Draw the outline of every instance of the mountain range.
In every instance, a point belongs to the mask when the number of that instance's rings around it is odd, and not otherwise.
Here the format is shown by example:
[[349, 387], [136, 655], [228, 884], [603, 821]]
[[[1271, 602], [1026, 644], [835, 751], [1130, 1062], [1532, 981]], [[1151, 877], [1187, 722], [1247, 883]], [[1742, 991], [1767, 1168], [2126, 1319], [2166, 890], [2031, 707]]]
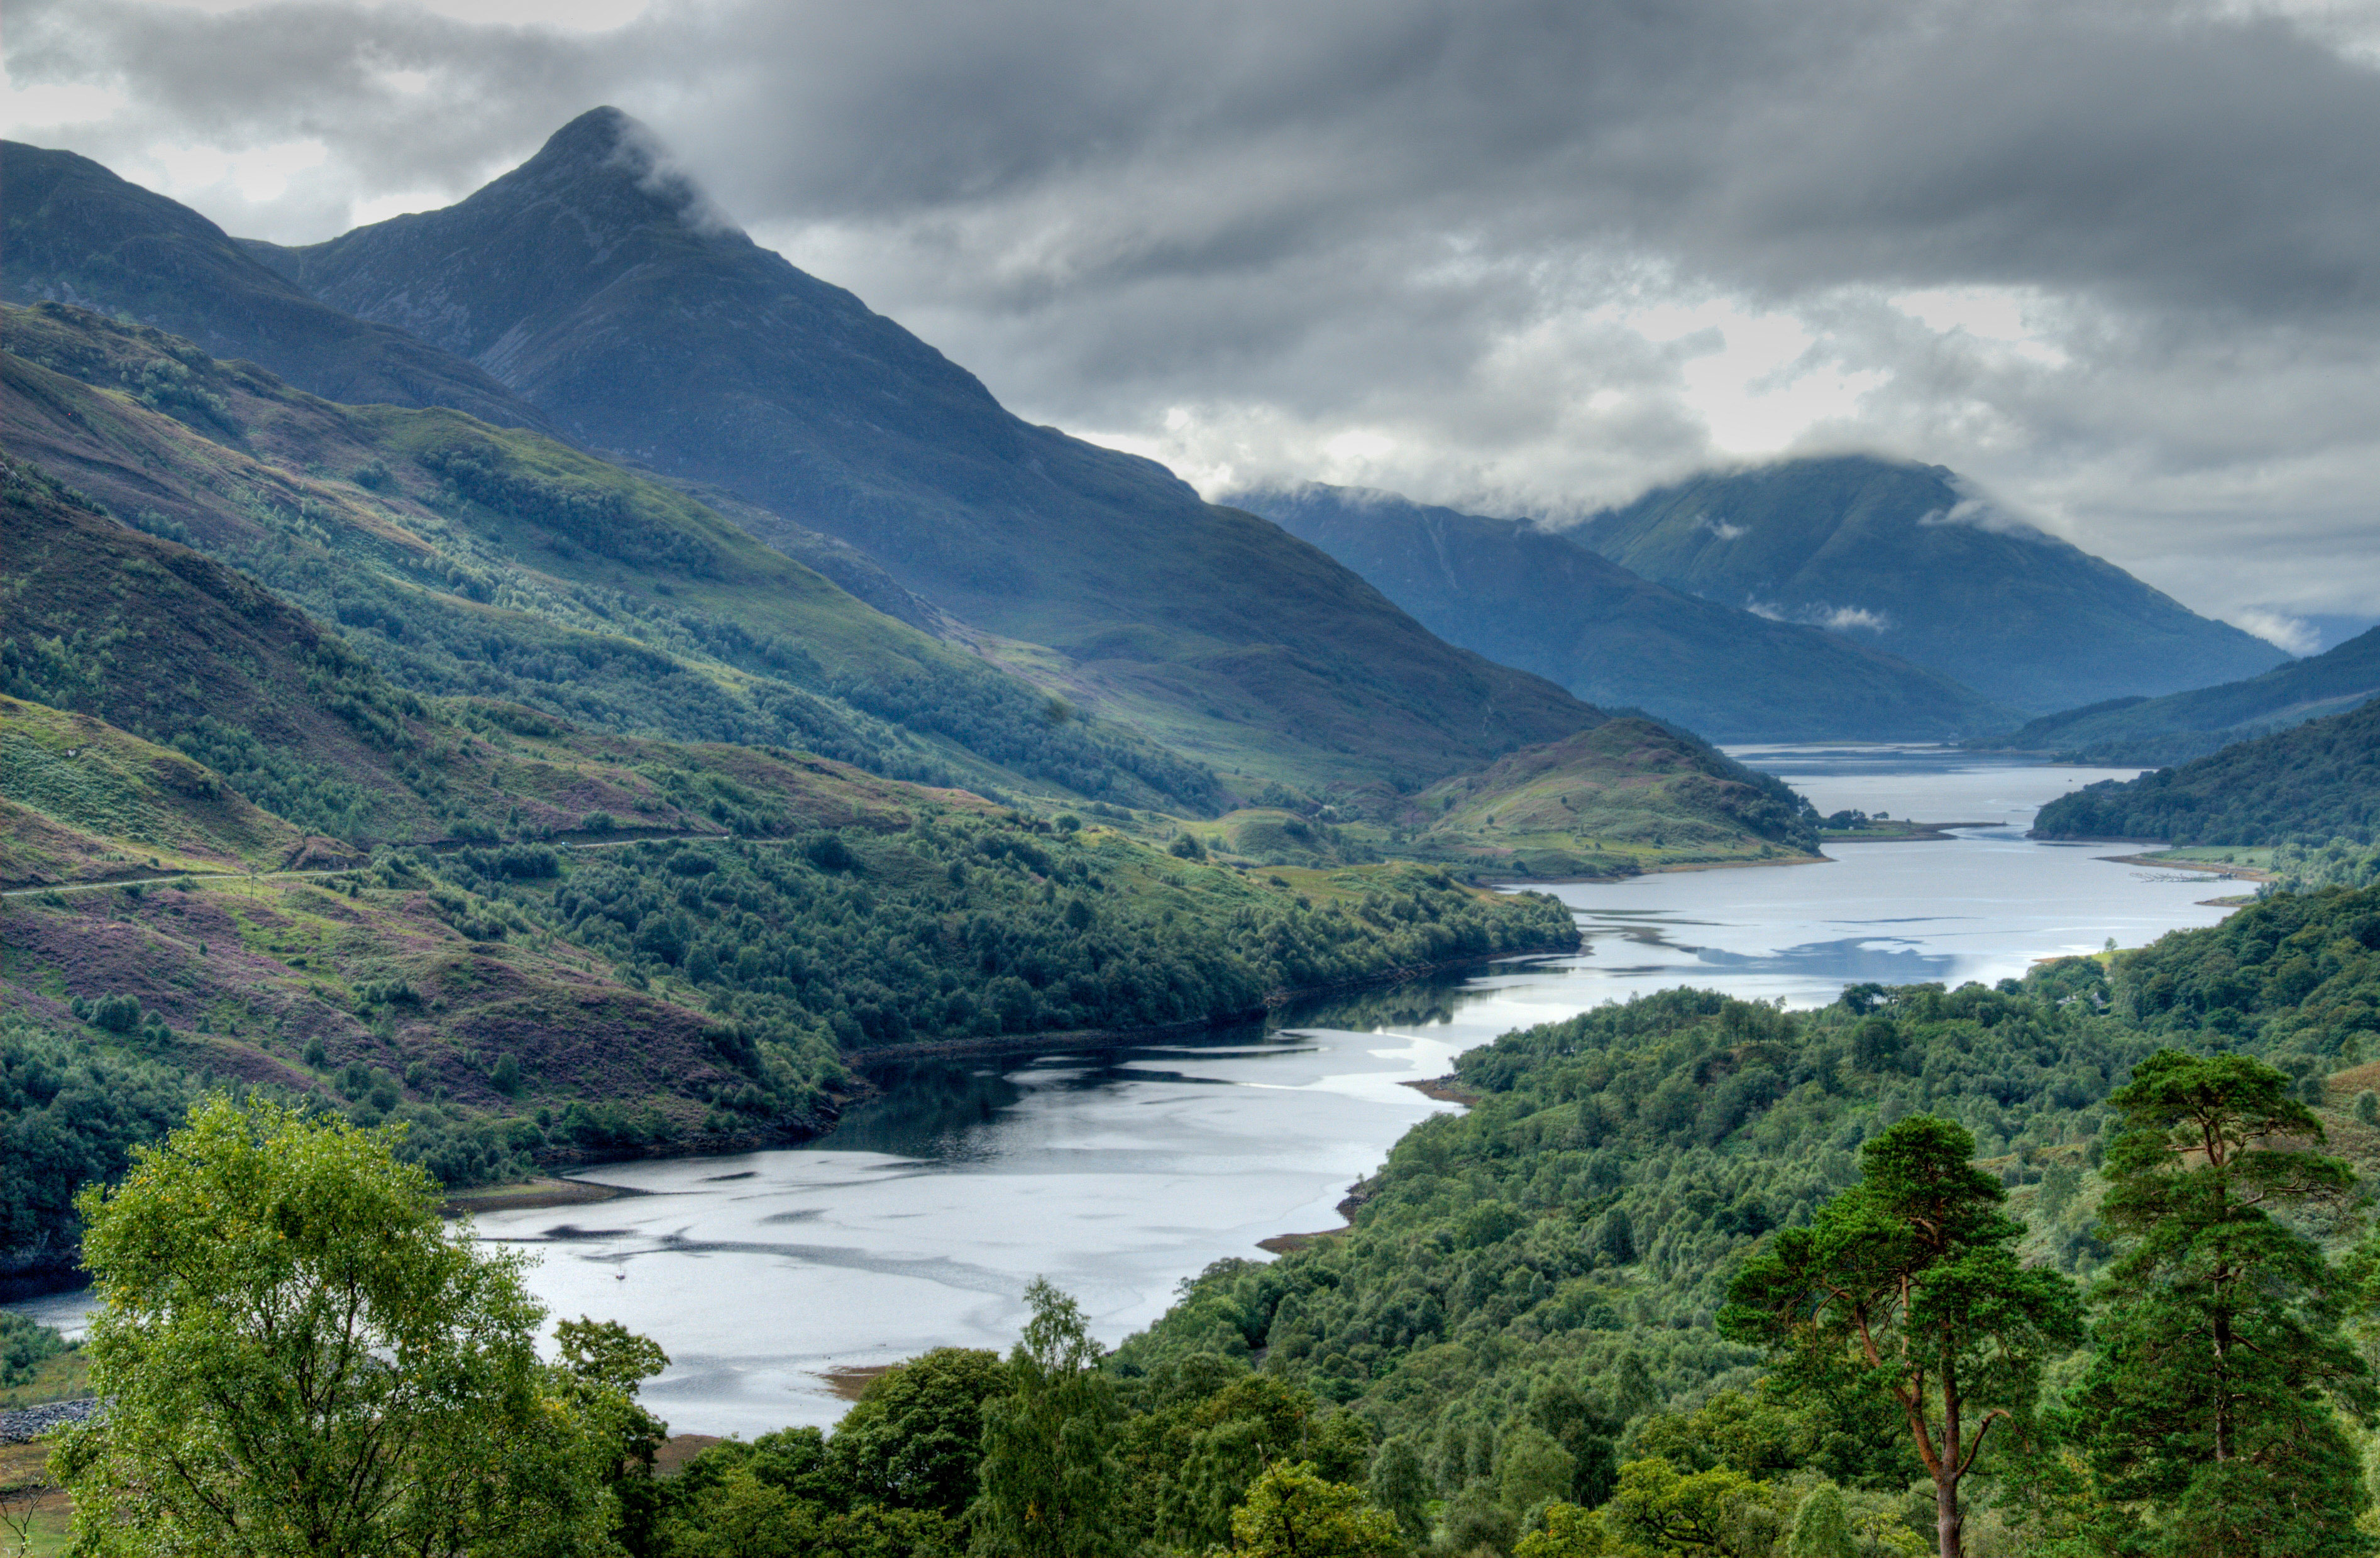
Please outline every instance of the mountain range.
[[2380, 693], [2380, 628], [2374, 628], [2319, 654], [2276, 668], [2258, 676], [2154, 698], [2119, 698], [2034, 719], [1990, 745], [2053, 753], [2061, 760], [2103, 765], [2184, 763], [2230, 744], [2351, 708]]
[[[303, 251], [230, 241], [208, 222], [68, 154], [9, 146], [10, 163], [76, 194], [52, 202], [11, 287], [43, 302], [8, 310], [0, 440], [131, 524], [233, 564], [320, 621], [391, 683], [423, 695], [495, 697], [598, 729], [814, 750], [892, 777], [1196, 817], [1250, 800], [1413, 837], [1398, 796], [1536, 745], [1609, 764], [1599, 746], [1560, 745], [1608, 719], [1548, 682], [1447, 646], [1328, 556], [1245, 512], [1206, 504], [1160, 467], [1019, 423], [929, 346], [723, 226], [691, 187], [666, 175], [634, 123], [603, 110], [568, 125], [535, 160], [451, 211], [382, 224]], [[1701, 743], [1654, 723], [1619, 740], [1605, 866], [1804, 848], [1805, 818], [1751, 821], [1737, 800], [1761, 782]], [[298, 318], [332, 343], [392, 332], [446, 368], [370, 406], [334, 403], [333, 352], [280, 351], [297, 383], [260, 367], [289, 332], [237, 333], [256, 309], [216, 307], [227, 285], [308, 305]], [[462, 413], [455, 389], [494, 380], [528, 413], [492, 420]], [[340, 826], [378, 838], [434, 837], [449, 817], [367, 824], [350, 808]], [[654, 414], [635, 449], [619, 384], [641, 374]], [[1444, 836], [1427, 853], [1511, 864], [1496, 842]], [[820, 497], [868, 489], [875, 531]], [[140, 317], [204, 328], [227, 359]], [[789, 496], [844, 536], [785, 518]], [[737, 406], [776, 431], [737, 441]], [[324, 299], [392, 316], [364, 322]]]
[[953, 618], [980, 652], [1081, 707], [1124, 719], [1179, 751], [1252, 778], [1309, 788], [1337, 782], [1427, 783], [1519, 746], [1565, 738], [1601, 718], [1551, 684], [1443, 644], [1328, 557], [1245, 513], [1211, 505], [1161, 466], [1016, 419], [969, 373], [844, 290], [807, 275], [725, 223], [626, 115], [602, 108], [564, 126], [534, 158], [450, 209], [381, 222], [307, 248], [247, 248], [323, 303], [408, 333], [486, 370], [583, 444], [670, 477], [720, 487], [749, 505], [738, 517], [764, 541], [788, 522], [847, 540]]
[[2121, 696], [2161, 694], [2259, 674], [2287, 660], [2285, 652], [2238, 628], [2200, 616], [2140, 580], [2011, 514], [1945, 468], [1855, 455], [1796, 460], [1693, 477], [1594, 515], [1565, 534], [1631, 571], [1690, 594], [1791, 622], [1825, 627], [1931, 670], [2026, 712], [2039, 715]]
[[122, 179], [103, 165], [72, 152], [0, 141], [6, 264], [0, 273], [0, 296], [18, 303], [63, 302], [146, 321], [188, 340], [212, 356], [246, 358], [330, 399], [346, 402], [450, 406], [493, 423], [552, 430], [548, 419], [485, 372], [400, 330], [369, 323], [322, 302], [260, 263], [212, 222], [187, 207]]
[[1958, 682], [1840, 634], [1768, 617], [1670, 588], [1632, 573], [1556, 531], [1411, 501], [1394, 494], [1308, 483], [1238, 492], [1231, 500], [1330, 553], [1446, 640], [1559, 682], [1591, 703], [1640, 707], [1718, 741], [1743, 742], [1832, 740], [1946, 741], [2009, 728], [2022, 717]]

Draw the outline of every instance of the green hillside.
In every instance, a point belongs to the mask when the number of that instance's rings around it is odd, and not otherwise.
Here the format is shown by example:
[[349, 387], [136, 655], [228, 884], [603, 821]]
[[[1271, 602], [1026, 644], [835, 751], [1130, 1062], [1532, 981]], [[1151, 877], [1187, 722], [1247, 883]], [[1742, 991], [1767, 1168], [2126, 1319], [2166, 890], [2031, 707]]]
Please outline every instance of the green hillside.
[[845, 291], [807, 275], [727, 226], [683, 179], [653, 172], [643, 131], [607, 108], [565, 126], [535, 158], [450, 209], [393, 219], [300, 250], [249, 247], [321, 300], [481, 364], [587, 447], [619, 451], [671, 477], [720, 487], [757, 507], [743, 521], [773, 543], [769, 515], [783, 515], [857, 546], [909, 590], [965, 623], [975, 646], [1084, 709], [1256, 783], [1415, 789], [1521, 746], [1565, 738], [1601, 717], [1552, 684], [1443, 644], [1329, 556], [1249, 514], [1210, 505], [1158, 465], [1018, 421], [972, 376]]
[[[1035, 687], [861, 602], [687, 497], [533, 433], [492, 428], [448, 410], [334, 406], [243, 365], [217, 363], [170, 335], [55, 305], [6, 312], [9, 351], [0, 358], [0, 446], [59, 472], [117, 514], [184, 540], [340, 625], [355, 652], [419, 693], [501, 696], [577, 721], [686, 739], [794, 744], [919, 782], [1077, 793], [1199, 811], [1221, 794], [1212, 775], [1118, 726], [1078, 719]], [[144, 389], [161, 361], [182, 371], [173, 397]]]
[[407, 1149], [455, 1185], [619, 1153], [705, 1151], [815, 1133], [851, 1088], [848, 1056], [918, 1041], [1041, 1042], [1052, 1032], [1245, 1021], [1274, 996], [1504, 952], [1575, 947], [1576, 928], [1551, 900], [1482, 893], [1411, 864], [1257, 876], [1109, 829], [1029, 820], [963, 791], [920, 788], [783, 747], [680, 743], [583, 729], [519, 704], [400, 688], [332, 633], [255, 582], [178, 543], [118, 525], [42, 471], [0, 455], [0, 545], [11, 565], [0, 609], [0, 804], [10, 826], [0, 861], [0, 1066], [77, 1086], [0, 1089], [0, 1275], [58, 1272], [72, 1254], [71, 1190], [158, 1132], [208, 1082], [262, 1086], [410, 1126]]
[[0, 695], [0, 889], [154, 876], [158, 871], [236, 871], [261, 862], [285, 863], [304, 851], [301, 830], [254, 805], [209, 769], [179, 752], [132, 737], [100, 719]]
[[[452, 406], [495, 424], [552, 429], [549, 420], [487, 373], [399, 330], [367, 323], [320, 303], [261, 263], [200, 213], [130, 183], [76, 153], [0, 140], [0, 186], [8, 190], [4, 226], [7, 261], [0, 296], [12, 303], [65, 302], [148, 323], [191, 340], [214, 356], [249, 359], [313, 393], [346, 402]], [[170, 395], [179, 380], [168, 361], [144, 387]]]
[[2062, 795], [2037, 813], [2033, 832], [2038, 837], [2142, 839], [2211, 845], [2322, 844], [2337, 839], [2370, 845], [2380, 829], [2380, 697], [2350, 710], [2225, 747], [2210, 755], [2126, 781], [2106, 780]]
[[2155, 698], [2122, 699], [2046, 716], [1985, 745], [2054, 753], [2060, 761], [2108, 766], [2181, 764], [2226, 746], [2351, 708], [2380, 693], [2380, 630], [2374, 628], [2316, 656], [2280, 666], [2259, 676]]
[[1711, 748], [1646, 719], [1617, 719], [1566, 742], [1512, 754], [1474, 775], [1453, 778], [1415, 795], [1402, 816], [1416, 851], [1488, 871], [1544, 877], [1625, 876], [1650, 866], [1815, 858], [1817, 819], [1807, 803], [1774, 778], [1744, 768]]
[[[577, 832], [593, 812], [668, 831], [767, 831], [852, 820], [851, 802], [895, 788], [847, 766], [744, 746], [690, 746], [576, 729], [529, 707], [491, 700], [426, 698], [390, 681], [339, 637], [249, 579], [177, 543], [129, 529], [92, 511], [38, 470], [0, 455], [0, 541], [10, 560], [10, 591], [0, 598], [0, 694], [91, 717], [202, 764], [248, 802], [348, 851], [380, 843], [422, 843]], [[184, 812], [204, 797], [205, 780], [168, 765], [142, 784], [152, 801], [179, 786]], [[6, 793], [29, 804], [39, 785], [34, 767], [10, 767]], [[30, 709], [7, 726], [35, 740], [48, 717]], [[179, 825], [223, 838], [222, 827], [189, 815]], [[239, 854], [261, 864], [268, 834]], [[90, 826], [69, 808], [56, 821]]]
[[1937, 467], [1847, 456], [1800, 460], [1690, 478], [1594, 516], [1567, 535], [1638, 574], [1720, 603], [1833, 630], [1933, 670], [2016, 708], [2040, 714], [2121, 696], [2161, 694], [2259, 674], [2288, 658], [2280, 650], [2230, 625], [2203, 618], [2127, 574], [1974, 498], [1952, 473]]
[[[366, 1121], [408, 1121], [407, 1149], [454, 1186], [517, 1177], [537, 1166], [647, 1153], [713, 1152], [810, 1135], [832, 1121], [856, 1055], [924, 1041], [1050, 1043], [1053, 1031], [1205, 1027], [1259, 1016], [1269, 996], [1500, 953], [1575, 948], [1571, 916], [1549, 900], [1479, 893], [1413, 866], [1339, 872], [1317, 893], [1175, 856], [1111, 830], [1065, 831], [965, 808], [961, 798], [860, 779], [845, 801], [853, 827], [789, 826], [774, 839], [683, 837], [563, 848], [529, 843], [376, 852], [370, 864], [314, 876], [185, 876], [169, 885], [43, 892], [0, 900], [0, 1065], [133, 1068], [182, 1105], [202, 1085], [231, 1081], [317, 1097]], [[0, 1095], [0, 1277], [70, 1259], [74, 1183], [115, 1171], [80, 1166], [155, 1131], [126, 1130], [110, 1149], [72, 1104]], [[751, 799], [764, 775], [722, 785]]]
[[1236, 494], [1232, 500], [1328, 551], [1448, 641], [1554, 681], [1597, 705], [1645, 708], [1714, 740], [1742, 742], [1827, 740], [1942, 741], [2009, 727], [2018, 717], [1964, 686], [1846, 636], [1719, 604], [1645, 579], [1559, 536], [1522, 524], [1415, 503], [1395, 495], [1309, 484]]

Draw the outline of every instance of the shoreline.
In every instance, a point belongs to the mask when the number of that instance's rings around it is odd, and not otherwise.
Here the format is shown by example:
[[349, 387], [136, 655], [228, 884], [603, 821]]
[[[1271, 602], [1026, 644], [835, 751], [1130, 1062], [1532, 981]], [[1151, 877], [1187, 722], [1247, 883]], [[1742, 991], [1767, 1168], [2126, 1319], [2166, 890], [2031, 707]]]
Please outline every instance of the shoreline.
[[2263, 883], [2277, 880], [2275, 874], [2258, 867], [2224, 863], [2211, 863], [2162, 857], [2155, 853], [2095, 857], [2107, 862], [2156, 869], [2185, 870], [2202, 873], [2213, 879], [2228, 879]]
[[1912, 822], [1881, 828], [1852, 831], [1822, 832], [1821, 841], [1825, 844], [1891, 843], [1921, 841], [1943, 841], [1954, 839], [1954, 830], [2008, 827], [2006, 822], [1957, 821], [1953, 822]]
[[[1402, 984], [1511, 959], [1564, 956], [1577, 951], [1576, 947], [1499, 951], [1395, 968], [1354, 979], [1269, 994], [1260, 1005], [1233, 1013], [1135, 1029], [1099, 1029], [991, 1035], [851, 1051], [842, 1057], [854, 1069], [914, 1060], [952, 1059], [1051, 1053], [1087, 1053], [1137, 1046], [1263, 1022], [1274, 1011], [1302, 1000]], [[802, 1145], [827, 1138], [839, 1127], [841, 1108], [876, 1091], [864, 1078], [850, 1096], [838, 1102], [836, 1116], [813, 1132], [771, 1132], [771, 1139], [710, 1144], [686, 1151], [629, 1153], [548, 1164], [549, 1171], [531, 1180], [453, 1192], [441, 1202], [440, 1213], [449, 1218], [482, 1212], [548, 1209], [595, 1203], [651, 1192], [567, 1176], [617, 1163], [676, 1161]], [[71, 1291], [76, 1285], [68, 1283], [49, 1291]]]

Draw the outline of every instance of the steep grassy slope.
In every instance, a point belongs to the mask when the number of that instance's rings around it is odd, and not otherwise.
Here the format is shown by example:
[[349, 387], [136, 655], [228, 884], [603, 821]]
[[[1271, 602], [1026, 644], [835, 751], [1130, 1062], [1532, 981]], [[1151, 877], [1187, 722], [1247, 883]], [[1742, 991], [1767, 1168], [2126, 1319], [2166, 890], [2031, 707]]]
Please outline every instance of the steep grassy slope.
[[[250, 359], [314, 393], [346, 402], [453, 406], [494, 423], [551, 429], [548, 419], [484, 371], [396, 329], [367, 323], [320, 303], [251, 257], [212, 223], [188, 208], [119, 178], [100, 164], [70, 152], [0, 141], [0, 187], [6, 187], [6, 277], [0, 295], [18, 304], [54, 299], [132, 317], [190, 339], [215, 356]], [[167, 361], [140, 388], [155, 396], [172, 397], [181, 379]]]
[[1941, 675], [1839, 635], [1718, 604], [1644, 579], [1592, 552], [1525, 525], [1418, 504], [1391, 494], [1310, 484], [1235, 494], [1232, 500], [1330, 553], [1446, 640], [1559, 682], [1590, 703], [1645, 708], [1718, 741], [1951, 740], [2012, 725], [2010, 712]]
[[2316, 844], [2340, 838], [2369, 845], [2380, 827], [2380, 697], [2353, 709], [2228, 746], [2176, 768], [2164, 768], [2130, 781], [2103, 781], [2060, 796], [2038, 813], [2033, 830], [2037, 837], [2155, 839], [2182, 844]]
[[2117, 568], [1972, 499], [1949, 470], [1862, 457], [1800, 460], [1690, 479], [1597, 515], [1571, 533], [1583, 544], [1638, 574], [1715, 601], [1838, 630], [2028, 712], [2046, 712], [2126, 695], [2164, 694], [2258, 674], [2287, 659], [2281, 651], [2231, 626], [2200, 617]]
[[983, 633], [982, 646], [1092, 711], [1134, 722], [1178, 750], [1258, 777], [1305, 785], [1380, 780], [1417, 786], [1518, 746], [1568, 736], [1599, 717], [1555, 686], [1444, 645], [1329, 557], [1252, 515], [1208, 505], [1161, 466], [1019, 422], [964, 369], [842, 290], [804, 274], [731, 227], [688, 186], [657, 168], [645, 132], [615, 110], [597, 110], [564, 127], [534, 159], [453, 208], [384, 222], [300, 250], [249, 247], [323, 300], [479, 362], [582, 441], [684, 478], [716, 484], [771, 512], [855, 543], [912, 589]]
[[[169, 335], [54, 305], [6, 313], [10, 351], [0, 361], [0, 445], [55, 468], [131, 521], [186, 539], [344, 627], [360, 653], [417, 691], [504, 696], [578, 720], [679, 737], [795, 744], [917, 781], [1061, 790], [1198, 810], [1220, 793], [1212, 776], [1119, 727], [1078, 721], [1032, 686], [868, 606], [685, 496], [534, 434], [495, 429], [449, 411], [337, 406], [294, 391], [255, 369], [215, 362]], [[180, 395], [157, 410], [130, 393], [164, 359], [187, 371]]]
[[[128, 529], [82, 505], [36, 470], [0, 455], [0, 547], [9, 558], [8, 591], [0, 595], [0, 694], [92, 717], [203, 764], [247, 801], [301, 828], [356, 843], [438, 841], [579, 831], [590, 813], [608, 813], [625, 825], [674, 831], [769, 833], [847, 823], [894, 795], [930, 794], [813, 756], [722, 744], [681, 744], [576, 729], [527, 707], [482, 699], [427, 699], [393, 684], [337, 636], [242, 575], [176, 543]], [[169, 762], [119, 792], [124, 806], [168, 804], [184, 812], [179, 826], [232, 849], [228, 827], [188, 814], [207, 781]], [[0, 793], [72, 827], [92, 826], [67, 799], [53, 804], [42, 766], [11, 764]], [[270, 829], [235, 850], [247, 864], [274, 864]], [[37, 744], [48, 713], [30, 707], [6, 725]]]
[[0, 888], [152, 876], [160, 870], [236, 870], [261, 862], [285, 863], [304, 846], [301, 831], [249, 803], [211, 770], [178, 752], [131, 737], [100, 719], [0, 696]]
[[2372, 629], [2315, 657], [2285, 664], [2257, 677], [2160, 697], [2117, 700], [2040, 718], [1989, 743], [1995, 747], [2053, 752], [2062, 760], [2098, 765], [2183, 763], [2226, 745], [2350, 709], [2380, 693], [2380, 629]]

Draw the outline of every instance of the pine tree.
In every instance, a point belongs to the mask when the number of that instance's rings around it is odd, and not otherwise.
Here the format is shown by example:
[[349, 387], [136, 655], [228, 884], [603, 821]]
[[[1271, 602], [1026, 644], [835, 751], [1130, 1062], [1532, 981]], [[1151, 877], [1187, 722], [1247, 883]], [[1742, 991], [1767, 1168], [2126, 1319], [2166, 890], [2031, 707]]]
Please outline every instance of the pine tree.
[[2200, 1058], [2166, 1049], [2142, 1062], [2109, 1101], [2121, 1124], [2106, 1163], [2110, 1187], [2101, 1212], [2122, 1251], [2092, 1297], [2100, 1311], [2092, 1371], [2074, 1403], [2094, 1468], [2112, 1498], [2146, 1505], [2155, 1550], [2181, 1558], [2329, 1558], [2374, 1551], [2354, 1522], [2368, 1498], [2336, 1407], [2367, 1417], [2376, 1403], [2368, 1368], [2339, 1335], [2349, 1285], [2314, 1240], [2276, 1217], [2276, 1210], [2314, 1211], [2341, 1202], [2354, 1182], [2347, 1165], [2320, 1153], [2325, 1129], [2278, 1069], [2237, 1054]]
[[2020, 1266], [2014, 1251], [2024, 1226], [2000, 1210], [2005, 1193], [1997, 1179], [1973, 1166], [1973, 1135], [1952, 1122], [1917, 1115], [1902, 1120], [1862, 1149], [1863, 1181], [1822, 1207], [1810, 1227], [1781, 1229], [1770, 1250], [1746, 1263], [1718, 1320], [1730, 1338], [1768, 1346], [1780, 1382], [1820, 1402], [1843, 1403], [1848, 1424], [1859, 1425], [1861, 1401], [1885, 1400], [1897, 1412], [1936, 1487], [1937, 1543], [1941, 1558], [1961, 1558], [1964, 1510], [1960, 1492], [1995, 1422], [2031, 1407], [2043, 1364], [2081, 1339], [2080, 1297], [2061, 1274]]

